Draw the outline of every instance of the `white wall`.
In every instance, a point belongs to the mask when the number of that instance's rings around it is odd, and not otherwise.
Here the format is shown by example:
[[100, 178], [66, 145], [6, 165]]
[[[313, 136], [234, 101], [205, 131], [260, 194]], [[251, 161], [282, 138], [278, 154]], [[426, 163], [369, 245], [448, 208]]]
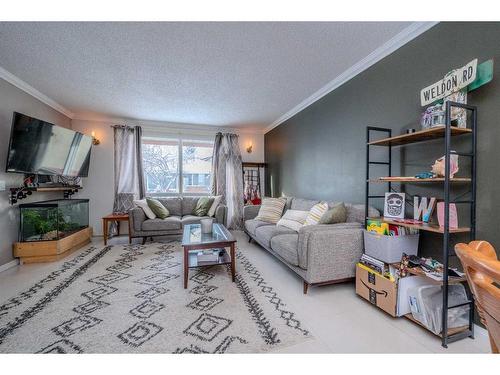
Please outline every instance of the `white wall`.
[[[73, 119], [72, 124], [72, 129], [89, 135], [93, 130], [101, 143], [93, 147], [90, 162], [89, 176], [82, 181], [83, 189], [74, 198], [90, 198], [90, 225], [94, 227], [94, 235], [102, 235], [102, 217], [112, 212], [114, 195], [113, 141], [113, 134], [111, 125], [116, 124], [139, 125], [143, 127], [144, 133], [150, 132], [170, 134], [186, 134], [214, 136], [217, 131], [226, 131], [240, 134], [240, 146], [243, 162], [264, 162], [264, 136], [262, 132], [245, 132], [235, 129], [217, 128], [206, 126], [140, 121], [119, 121], [115, 122], [96, 120], [83, 120]], [[250, 154], [246, 152], [246, 148], [251, 141], [254, 151]]]
[[[13, 112], [15, 111], [53, 123], [57, 125], [70, 128], [70, 119], [60, 113], [4, 80], [0, 78], [0, 181], [4, 181], [6, 185], [6, 191], [0, 191], [0, 266], [1, 266], [13, 260], [12, 251], [12, 244], [18, 240], [19, 222], [19, 209], [17, 205], [11, 206], [9, 203], [9, 188], [21, 186], [23, 182], [23, 174], [5, 173], [5, 169]], [[18, 203], [24, 203], [51, 199], [62, 198], [62, 193], [35, 193]]]

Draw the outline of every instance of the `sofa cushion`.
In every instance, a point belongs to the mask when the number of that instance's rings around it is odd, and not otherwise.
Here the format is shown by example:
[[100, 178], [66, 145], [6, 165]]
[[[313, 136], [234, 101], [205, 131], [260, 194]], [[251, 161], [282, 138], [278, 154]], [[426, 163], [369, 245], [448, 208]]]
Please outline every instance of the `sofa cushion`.
[[162, 220], [158, 218], [154, 219], [150, 219], [146, 220], [142, 223], [142, 231], [154, 231], [177, 230], [181, 230], [181, 218], [177, 216], [170, 216]]
[[[364, 223], [365, 217], [365, 205], [361, 204], [353, 204], [345, 203], [347, 214], [346, 222], [353, 222]], [[368, 206], [368, 217], [379, 217], [380, 215], [379, 211], [371, 206]]]
[[182, 216], [187, 215], [193, 215], [193, 212], [197, 204], [200, 197], [195, 197], [190, 196], [186, 197], [182, 197]]
[[271, 249], [291, 265], [298, 266], [299, 263], [298, 258], [298, 234], [283, 234], [274, 236], [271, 240]]
[[222, 200], [222, 195], [217, 195], [219, 196], [213, 196], [214, 200], [209, 210], [208, 211], [207, 215], [211, 217], [215, 216], [216, 211], [217, 207], [221, 204]]
[[256, 229], [261, 226], [268, 225], [275, 225], [273, 224], [262, 221], [254, 219], [249, 219], [251, 220], [246, 220], [244, 223], [246, 231], [251, 234], [254, 235], [255, 235]]
[[206, 218], [211, 218], [208, 216], [202, 216], [190, 215], [186, 215], [182, 217], [181, 221], [183, 228], [185, 225], [192, 224], [200, 224], [200, 220]]
[[304, 223], [304, 226], [313, 225], [317, 225], [321, 219], [323, 215], [327, 212], [328, 208], [328, 204], [326, 202], [322, 202], [313, 206], [309, 212], [309, 213]]
[[311, 208], [315, 205], [319, 203], [321, 201], [316, 200], [312, 200], [299, 198], [293, 198], [291, 204], [290, 209], [304, 211], [310, 211]]
[[256, 220], [264, 221], [275, 224], [279, 221], [283, 213], [284, 208], [286, 203], [286, 198], [264, 198], [259, 210]]
[[159, 201], [155, 199], [150, 198], [146, 198], [146, 201], [148, 206], [158, 218], [163, 219], [167, 218], [170, 214], [167, 208]]
[[210, 209], [214, 200], [214, 197], [200, 197], [192, 213], [193, 214], [200, 217], [203, 216], [208, 216], [208, 212]]
[[173, 197], [169, 198], [159, 198], [158, 200], [162, 203], [172, 216], [182, 216], [182, 212], [181, 205], [182, 199], [178, 197]]
[[285, 227], [274, 225], [267, 225], [258, 227], [255, 231], [255, 235], [258, 241], [259, 241], [265, 246], [269, 248], [271, 245], [271, 239], [275, 236], [281, 234], [297, 234], [297, 232], [291, 229]]
[[138, 207], [142, 209], [147, 218], [151, 219], [155, 219], [156, 217], [156, 215], [149, 207], [146, 199], [141, 199], [143, 200], [134, 200], [133, 203]]
[[306, 219], [310, 212], [306, 211], [293, 210], [289, 209], [284, 214], [282, 218], [278, 221], [277, 225], [289, 228], [298, 232], [301, 227], [303, 226]]
[[319, 222], [319, 224], [329, 224], [342, 223], [346, 221], [347, 213], [347, 211], [343, 202], [341, 202], [336, 205], [332, 207], [329, 204], [329, 208], [321, 218]]

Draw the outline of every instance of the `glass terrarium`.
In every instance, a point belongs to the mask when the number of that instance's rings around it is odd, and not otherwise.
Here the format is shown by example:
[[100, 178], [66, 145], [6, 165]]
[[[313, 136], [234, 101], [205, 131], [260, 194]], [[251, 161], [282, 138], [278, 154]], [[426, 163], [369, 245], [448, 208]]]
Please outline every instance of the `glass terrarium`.
[[89, 226], [89, 199], [59, 199], [23, 204], [19, 205], [20, 209], [20, 232], [19, 239], [21, 242], [58, 240]]

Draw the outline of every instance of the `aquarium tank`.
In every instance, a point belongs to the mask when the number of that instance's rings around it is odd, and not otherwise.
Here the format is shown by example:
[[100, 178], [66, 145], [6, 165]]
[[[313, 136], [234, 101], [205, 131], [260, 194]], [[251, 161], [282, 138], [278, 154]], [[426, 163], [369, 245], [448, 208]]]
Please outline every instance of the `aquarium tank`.
[[20, 205], [20, 232], [19, 239], [21, 242], [58, 240], [89, 226], [89, 199], [59, 199], [23, 204]]

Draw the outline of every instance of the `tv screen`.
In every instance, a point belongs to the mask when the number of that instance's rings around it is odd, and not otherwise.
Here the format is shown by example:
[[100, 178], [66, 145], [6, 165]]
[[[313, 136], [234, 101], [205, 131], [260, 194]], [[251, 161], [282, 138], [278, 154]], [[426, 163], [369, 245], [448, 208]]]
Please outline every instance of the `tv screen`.
[[89, 166], [92, 141], [91, 137], [38, 119], [14, 112], [7, 161], [6, 172], [46, 175], [54, 175], [87, 177]]

